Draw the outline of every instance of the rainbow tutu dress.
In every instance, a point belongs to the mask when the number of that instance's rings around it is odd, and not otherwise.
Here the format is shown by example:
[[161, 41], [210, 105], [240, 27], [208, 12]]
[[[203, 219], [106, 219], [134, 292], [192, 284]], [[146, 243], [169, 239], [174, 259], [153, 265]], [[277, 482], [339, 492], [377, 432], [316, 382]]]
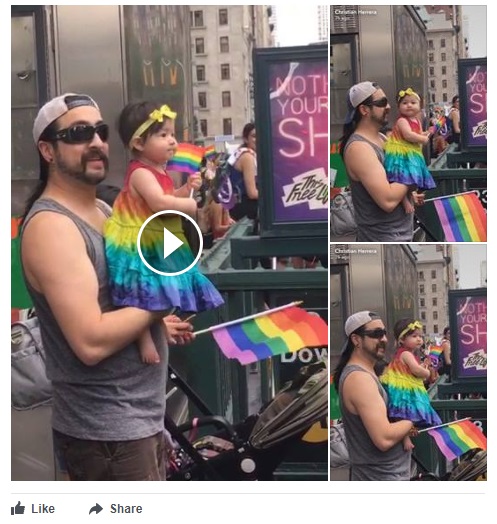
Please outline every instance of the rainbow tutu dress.
[[[428, 169], [422, 152], [422, 148], [421, 144], [410, 143], [403, 138], [397, 125], [395, 125], [390, 138], [388, 138], [385, 144], [385, 156], [384, 165], [387, 176], [388, 182], [396, 182], [407, 185], [416, 185], [418, 189], [423, 190], [434, 189], [436, 186], [435, 182]], [[418, 121], [413, 121], [408, 118], [400, 117], [405, 119], [409, 124], [412, 131], [421, 134], [422, 132], [421, 126]]]
[[413, 375], [406, 364], [401, 359], [400, 357], [405, 348], [399, 348], [393, 359], [387, 367], [385, 371], [380, 377], [380, 381], [388, 395], [388, 415], [390, 420], [409, 420], [419, 427], [427, 427], [437, 425], [442, 423], [440, 418], [430, 404], [430, 400], [422, 379]]
[[[112, 214], [105, 224], [104, 233], [110, 293], [113, 304], [117, 306], [131, 306], [150, 311], [165, 311], [174, 309], [184, 312], [199, 312], [215, 308], [223, 304], [223, 299], [215, 287], [195, 266], [180, 275], [166, 276], [153, 271], [143, 263], [138, 253], [137, 240], [141, 225], [154, 213], [141, 197], [132, 195], [129, 186], [129, 179], [135, 169], [143, 167], [152, 172], [166, 194], [173, 194], [174, 186], [170, 177], [134, 159], [129, 166], [124, 185], [114, 204]], [[140, 245], [143, 257], [151, 267], [165, 273], [175, 273], [187, 267], [193, 262], [194, 258], [183, 231], [181, 219], [179, 216], [162, 215], [150, 221], [143, 230]], [[178, 238], [183, 244], [168, 256], [164, 258], [164, 228]]]

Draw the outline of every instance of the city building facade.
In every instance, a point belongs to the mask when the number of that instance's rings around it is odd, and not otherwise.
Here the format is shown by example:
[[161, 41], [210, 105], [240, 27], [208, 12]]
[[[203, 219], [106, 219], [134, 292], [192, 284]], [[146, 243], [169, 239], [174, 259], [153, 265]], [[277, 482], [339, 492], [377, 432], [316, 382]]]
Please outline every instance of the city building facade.
[[317, 6], [318, 28], [318, 42], [327, 42], [329, 38], [330, 26], [329, 22], [330, 16], [330, 5], [323, 6], [325, 5]]
[[424, 333], [430, 337], [440, 337], [445, 327], [449, 325], [448, 308], [448, 290], [457, 288], [457, 279], [452, 245], [442, 244], [438, 245], [422, 245], [416, 254], [417, 260], [418, 286], [418, 294], [420, 319], [423, 324]]
[[426, 24], [426, 30], [428, 61], [428, 104], [439, 104], [449, 106], [453, 97], [458, 92], [457, 65], [458, 59], [467, 57], [467, 40], [464, 36], [463, 27], [462, 6], [418, 6], [420, 14]]
[[254, 119], [254, 91], [252, 54], [255, 47], [272, 47], [272, 38], [269, 19], [272, 14], [270, 6], [208, 6], [190, 6], [191, 26], [193, 101], [196, 139], [208, 144], [213, 142], [216, 136], [233, 136], [240, 138], [244, 125]]

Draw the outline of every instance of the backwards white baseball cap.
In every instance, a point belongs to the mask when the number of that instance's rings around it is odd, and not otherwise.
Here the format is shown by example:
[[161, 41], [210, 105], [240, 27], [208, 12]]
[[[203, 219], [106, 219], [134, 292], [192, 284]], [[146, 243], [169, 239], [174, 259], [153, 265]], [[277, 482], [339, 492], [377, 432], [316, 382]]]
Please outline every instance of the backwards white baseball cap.
[[95, 101], [89, 96], [85, 94], [66, 93], [53, 99], [42, 106], [37, 115], [33, 127], [33, 136], [35, 144], [37, 144], [41, 136], [47, 127], [53, 122], [62, 116], [70, 110], [82, 106], [92, 106], [99, 109]]
[[380, 315], [374, 312], [368, 311], [360, 311], [348, 317], [345, 323], [344, 327], [346, 336], [348, 337], [355, 331], [366, 324], [373, 320], [377, 320], [381, 319]]
[[359, 105], [363, 102], [379, 89], [377, 84], [369, 81], [365, 81], [354, 85], [349, 89], [347, 97], [348, 110], [349, 110], [345, 120], [345, 124], [351, 123], [354, 117], [355, 111]]

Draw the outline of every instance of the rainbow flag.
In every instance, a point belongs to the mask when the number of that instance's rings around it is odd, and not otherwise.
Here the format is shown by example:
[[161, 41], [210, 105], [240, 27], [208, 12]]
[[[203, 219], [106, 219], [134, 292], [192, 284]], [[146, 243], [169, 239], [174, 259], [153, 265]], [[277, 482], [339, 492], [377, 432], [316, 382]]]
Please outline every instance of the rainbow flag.
[[444, 350], [440, 347], [442, 346], [434, 345], [430, 345], [429, 348], [429, 357], [432, 361], [433, 365], [438, 367], [440, 357], [443, 351]]
[[433, 126], [431, 126], [430, 131], [433, 133], [435, 133], [441, 130], [446, 124], [446, 117], [444, 116], [439, 116], [436, 121], [435, 121]]
[[487, 220], [486, 213], [475, 192], [461, 194], [453, 195], [434, 199], [433, 201], [445, 235], [447, 242], [487, 242]]
[[204, 153], [204, 157], [209, 160], [215, 159], [217, 153], [214, 145], [212, 145], [205, 148]]
[[457, 421], [441, 427], [431, 429], [427, 431], [430, 436], [433, 437], [437, 445], [440, 450], [448, 460], [453, 460], [460, 456], [471, 449], [478, 448], [485, 450], [487, 449], [487, 439], [481, 430], [474, 423], [466, 419], [461, 421]]
[[215, 328], [212, 331], [213, 336], [225, 356], [230, 359], [236, 359], [243, 365], [251, 363], [274, 356], [296, 351], [308, 347], [322, 347], [328, 345], [328, 326], [322, 318], [291, 304], [289, 307], [279, 308], [275, 311], [269, 311], [261, 316], [244, 320]]
[[430, 345], [429, 348], [429, 355], [432, 356], [439, 358], [443, 351], [442, 347], [437, 345]]
[[202, 147], [187, 143], [180, 143], [174, 156], [167, 164], [167, 170], [192, 174], [199, 171], [201, 162], [204, 155], [204, 148]]

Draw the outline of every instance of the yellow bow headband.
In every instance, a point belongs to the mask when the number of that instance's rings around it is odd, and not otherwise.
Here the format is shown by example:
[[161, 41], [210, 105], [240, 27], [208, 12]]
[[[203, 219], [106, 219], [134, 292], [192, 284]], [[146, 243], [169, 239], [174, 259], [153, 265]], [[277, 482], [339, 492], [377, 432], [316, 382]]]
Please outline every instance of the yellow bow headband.
[[400, 100], [407, 95], [415, 96], [420, 102], [420, 96], [410, 87], [405, 90], [403, 90], [399, 91], [398, 96], [398, 100]]
[[398, 339], [401, 340], [408, 332], [417, 330], [418, 329], [422, 330], [423, 326], [420, 322], [416, 320], [408, 325], [399, 335]]
[[150, 126], [156, 122], [163, 122], [164, 117], [169, 118], [174, 120], [178, 114], [172, 111], [167, 105], [164, 105], [149, 114], [149, 118], [142, 124], [138, 128], [133, 135], [130, 141], [130, 144], [136, 138], [140, 137]]

